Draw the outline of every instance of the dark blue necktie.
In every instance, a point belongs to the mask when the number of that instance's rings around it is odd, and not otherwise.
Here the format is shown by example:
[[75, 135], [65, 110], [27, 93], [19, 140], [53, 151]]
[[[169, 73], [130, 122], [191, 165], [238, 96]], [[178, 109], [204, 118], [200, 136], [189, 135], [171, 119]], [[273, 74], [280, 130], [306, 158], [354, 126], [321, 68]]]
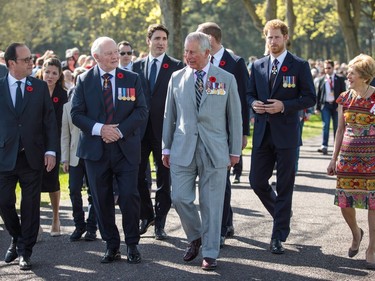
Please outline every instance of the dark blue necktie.
[[17, 115], [19, 115], [21, 114], [22, 106], [22, 102], [23, 100], [21, 86], [22, 82], [20, 81], [18, 81], [16, 82], [18, 86], [17, 87], [16, 92], [15, 109], [17, 113]]
[[197, 76], [195, 86], [196, 98], [197, 106], [198, 111], [199, 109], [199, 108], [201, 100], [202, 94], [204, 87], [203, 78], [205, 74], [206, 73], [202, 70], [198, 70], [195, 72]]
[[152, 94], [155, 84], [156, 80], [157, 66], [156, 64], [157, 60], [158, 59], [153, 59], [153, 61], [151, 67], [149, 78], [150, 93], [151, 92]]
[[112, 86], [111, 81], [112, 75], [108, 73], [106, 73], [102, 76], [104, 80], [103, 87], [103, 93], [105, 106], [106, 116], [106, 124], [110, 124], [112, 122], [114, 115], [113, 95], [112, 94]]

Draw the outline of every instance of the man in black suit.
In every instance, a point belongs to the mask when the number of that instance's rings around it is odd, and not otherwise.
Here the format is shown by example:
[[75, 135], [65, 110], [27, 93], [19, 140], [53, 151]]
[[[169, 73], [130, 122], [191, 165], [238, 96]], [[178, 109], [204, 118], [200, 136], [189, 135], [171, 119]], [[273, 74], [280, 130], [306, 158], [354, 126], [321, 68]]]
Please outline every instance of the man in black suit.
[[[230, 54], [222, 45], [221, 41], [222, 37], [221, 28], [215, 23], [211, 22], [207, 22], [199, 25], [197, 31], [202, 32], [209, 35], [211, 50], [210, 52], [211, 56], [211, 63], [225, 70], [234, 75], [236, 80], [241, 103], [243, 136], [242, 141], [242, 150], [247, 146], [247, 138], [250, 134], [249, 119], [249, 109], [246, 98], [249, 91], [249, 74], [244, 59], [238, 56]], [[227, 176], [226, 188], [224, 202], [222, 225], [221, 234], [220, 246], [223, 247], [225, 241], [225, 237], [230, 237], [234, 235], [233, 220], [233, 212], [230, 204], [231, 196], [231, 192], [230, 171], [229, 169]], [[240, 162], [236, 164], [234, 168], [240, 168], [237, 166], [242, 166], [242, 156]]]
[[[21, 270], [31, 270], [31, 258], [33, 247], [36, 243], [40, 222], [40, 194], [42, 183], [43, 166], [48, 171], [52, 170], [56, 163], [56, 153], [58, 146], [58, 136], [56, 120], [47, 84], [41, 80], [30, 77], [33, 65], [30, 49], [22, 43], [13, 43], [5, 51], [5, 60], [9, 71], [8, 75], [0, 79], [0, 120], [1, 124], [0, 129], [0, 208], [5, 225], [12, 238], [12, 242], [5, 256], [5, 262], [10, 263], [19, 256], [19, 266]], [[22, 196], [21, 203], [21, 221], [18, 217], [16, 210], [16, 186], [18, 181], [20, 183]]]
[[336, 100], [340, 94], [346, 90], [345, 79], [339, 76], [334, 73], [334, 62], [331, 60], [326, 60], [324, 63], [324, 67], [325, 75], [320, 78], [318, 83], [317, 96], [317, 104], [316, 111], [321, 113], [321, 116], [323, 124], [323, 133], [322, 146], [317, 150], [327, 156], [328, 150], [329, 134], [330, 128], [330, 124], [331, 118], [333, 123], [334, 135], [335, 137], [338, 124], [338, 114], [337, 109], [338, 105], [336, 102]]
[[[142, 140], [141, 161], [139, 168], [138, 183], [138, 188], [141, 198], [141, 215], [140, 234], [145, 233], [150, 225], [155, 224], [155, 239], [160, 240], [166, 239], [167, 235], [164, 230], [166, 221], [166, 217], [171, 206], [170, 187], [170, 175], [169, 170], [162, 164], [162, 133], [165, 103], [168, 84], [171, 74], [175, 71], [183, 68], [183, 63], [165, 54], [167, 48], [169, 32], [165, 26], [160, 24], [154, 24], [148, 27], [147, 42], [149, 49], [149, 55], [141, 60], [134, 63], [133, 67], [133, 71], [141, 75], [143, 82], [143, 87], [145, 94], [149, 111], [149, 116]], [[149, 189], [146, 172], [149, 161], [149, 156], [152, 151], [156, 170], [156, 180], [157, 188], [155, 198], [155, 213], [154, 211]]]
[[0, 63], [0, 78], [1, 78], [7, 75], [8, 71], [7, 67], [4, 65]]
[[[270, 249], [273, 254], [284, 254], [284, 249], [281, 243], [286, 241], [290, 231], [290, 223], [293, 189], [295, 177], [295, 168], [297, 148], [302, 144], [300, 129], [299, 111], [314, 105], [316, 101], [315, 89], [308, 62], [301, 59], [285, 50], [288, 39], [288, 26], [283, 22], [277, 19], [266, 23], [263, 32], [266, 39], [266, 45], [269, 51], [268, 55], [254, 62], [251, 68], [249, 103], [254, 111], [255, 115], [250, 177], [250, 184], [254, 191], [273, 218], [273, 229], [271, 238]], [[276, 193], [269, 184], [272, 174], [276, 162], [277, 174]]]
[[115, 209], [113, 191], [113, 180], [117, 182], [119, 193], [118, 203], [122, 213], [122, 222], [129, 263], [139, 263], [142, 259], [137, 247], [139, 240], [139, 218], [140, 200], [137, 185], [138, 166], [140, 159], [140, 128], [147, 118], [147, 109], [139, 76], [135, 73], [118, 68], [119, 55], [117, 45], [113, 39], [106, 37], [100, 37], [93, 42], [91, 52], [98, 65], [78, 77], [72, 104], [71, 113], [73, 124], [82, 130], [77, 155], [78, 157], [84, 159], [88, 177], [99, 228], [102, 238], [106, 243], [107, 249], [101, 261], [103, 263], [108, 263], [121, 259], [120, 248], [120, 236], [115, 221]]

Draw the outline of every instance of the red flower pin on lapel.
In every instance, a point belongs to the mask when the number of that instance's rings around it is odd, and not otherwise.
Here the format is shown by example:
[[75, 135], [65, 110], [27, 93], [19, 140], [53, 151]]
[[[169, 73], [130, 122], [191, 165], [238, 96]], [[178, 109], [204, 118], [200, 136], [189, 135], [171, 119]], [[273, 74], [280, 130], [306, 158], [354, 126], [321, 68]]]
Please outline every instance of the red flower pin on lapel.
[[59, 99], [58, 97], [53, 97], [53, 102], [56, 103], [60, 100]]
[[224, 66], [226, 63], [226, 61], [222, 60], [221, 60], [219, 64], [220, 66]]
[[212, 76], [210, 76], [209, 79], [210, 82], [215, 83], [216, 81], [216, 77]]
[[26, 89], [28, 92], [32, 92], [33, 91], [33, 87], [31, 86], [27, 86]]
[[167, 63], [165, 63], [161, 66], [165, 69], [168, 69], [169, 68], [169, 64]]
[[286, 66], [282, 66], [281, 69], [282, 72], [287, 72], [288, 71], [288, 67]]
[[119, 72], [118, 74], [117, 72], [117, 78], [122, 79], [124, 77], [123, 73]]

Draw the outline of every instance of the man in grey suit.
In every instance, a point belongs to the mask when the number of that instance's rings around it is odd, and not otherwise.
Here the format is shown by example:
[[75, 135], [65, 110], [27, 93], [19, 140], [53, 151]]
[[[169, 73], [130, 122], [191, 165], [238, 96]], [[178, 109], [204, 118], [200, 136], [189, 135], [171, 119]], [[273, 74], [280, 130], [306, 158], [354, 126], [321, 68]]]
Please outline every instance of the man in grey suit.
[[[163, 129], [163, 164], [170, 169], [172, 188], [172, 201], [179, 215], [189, 243], [184, 256], [184, 261], [190, 261], [197, 257], [201, 244], [203, 257], [202, 270], [212, 270], [216, 268], [217, 264], [216, 260], [220, 250], [220, 234], [227, 170], [231, 166], [238, 163], [241, 152], [242, 140], [242, 127], [241, 106], [236, 81], [233, 75], [209, 63], [210, 43], [207, 35], [199, 32], [192, 32], [185, 38], [185, 58], [188, 66], [181, 70], [173, 73], [169, 82], [165, 109]], [[199, 201], [201, 216], [199, 216], [198, 209], [194, 204], [195, 196], [195, 179], [199, 176]]]

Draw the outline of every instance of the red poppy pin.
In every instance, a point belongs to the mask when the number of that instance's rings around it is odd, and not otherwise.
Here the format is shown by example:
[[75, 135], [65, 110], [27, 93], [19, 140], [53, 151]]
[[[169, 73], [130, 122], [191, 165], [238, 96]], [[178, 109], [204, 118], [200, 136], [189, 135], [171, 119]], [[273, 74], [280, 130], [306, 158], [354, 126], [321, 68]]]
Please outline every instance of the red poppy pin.
[[58, 97], [54, 97], [53, 100], [54, 103], [56, 103], [60, 100], [59, 99]]
[[33, 91], [33, 87], [31, 86], [27, 86], [26, 89], [28, 92], [32, 92]]
[[224, 66], [226, 63], [226, 61], [222, 60], [221, 60], [219, 64], [220, 66]]
[[282, 66], [281, 69], [282, 72], [287, 72], [288, 71], [288, 67], [286, 66]]
[[216, 77], [212, 76], [210, 76], [209, 79], [210, 82], [215, 83], [216, 81]]
[[119, 72], [118, 74], [117, 72], [117, 78], [122, 79], [124, 77], [123, 73]]
[[165, 63], [161, 66], [165, 69], [168, 69], [169, 68], [169, 64], [167, 63]]

